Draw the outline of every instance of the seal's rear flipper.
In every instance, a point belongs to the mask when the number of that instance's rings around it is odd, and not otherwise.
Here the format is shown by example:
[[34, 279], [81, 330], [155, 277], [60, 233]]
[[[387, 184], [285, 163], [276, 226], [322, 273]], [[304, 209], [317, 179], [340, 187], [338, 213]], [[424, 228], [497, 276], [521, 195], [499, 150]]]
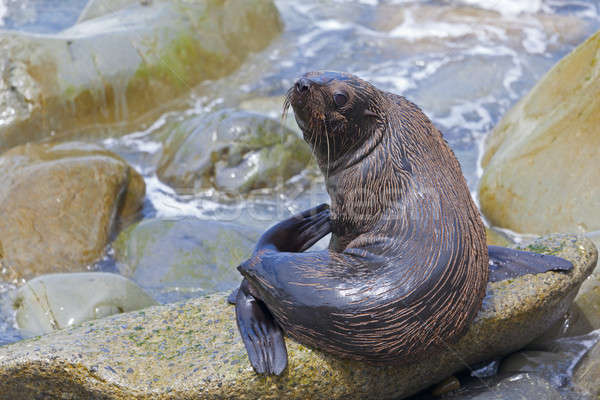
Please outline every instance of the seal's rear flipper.
[[244, 280], [238, 291], [236, 301], [236, 316], [237, 326], [247, 351], [250, 362], [256, 372], [260, 374], [269, 374], [280, 375], [287, 366], [287, 352], [281, 329], [266, 306], [249, 293], [247, 280]]
[[555, 256], [539, 254], [531, 252], [517, 250], [496, 246], [488, 246], [489, 262], [490, 271], [489, 280], [494, 282], [516, 277], [527, 274], [535, 274], [550, 271], [570, 271], [573, 267], [572, 263], [564, 259]]

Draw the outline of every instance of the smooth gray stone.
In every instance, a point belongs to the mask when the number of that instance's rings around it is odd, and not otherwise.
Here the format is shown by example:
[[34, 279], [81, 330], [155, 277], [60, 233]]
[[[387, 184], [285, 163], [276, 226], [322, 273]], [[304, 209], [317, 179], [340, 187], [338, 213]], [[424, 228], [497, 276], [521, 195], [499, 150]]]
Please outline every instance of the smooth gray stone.
[[156, 305], [155, 301], [132, 281], [116, 274], [91, 272], [85, 273], [79, 273], [53, 274], [40, 276], [28, 282], [18, 290], [14, 302], [17, 324], [24, 337], [40, 335], [80, 324], [85, 321], [94, 320], [115, 314], [137, 310]]

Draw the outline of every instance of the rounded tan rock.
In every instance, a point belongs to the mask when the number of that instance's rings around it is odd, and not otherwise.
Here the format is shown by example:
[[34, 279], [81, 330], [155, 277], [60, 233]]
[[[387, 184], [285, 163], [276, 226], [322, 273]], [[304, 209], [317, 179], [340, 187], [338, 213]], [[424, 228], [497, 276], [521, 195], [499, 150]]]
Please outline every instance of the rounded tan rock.
[[2, 264], [5, 270], [4, 281], [19, 278], [27, 279], [44, 273], [83, 270], [102, 256], [112, 234], [116, 232], [121, 224], [132, 219], [141, 208], [145, 192], [145, 185], [142, 177], [118, 156], [95, 145], [71, 142], [59, 144], [29, 144], [11, 149], [0, 156], [0, 246], [2, 250]]

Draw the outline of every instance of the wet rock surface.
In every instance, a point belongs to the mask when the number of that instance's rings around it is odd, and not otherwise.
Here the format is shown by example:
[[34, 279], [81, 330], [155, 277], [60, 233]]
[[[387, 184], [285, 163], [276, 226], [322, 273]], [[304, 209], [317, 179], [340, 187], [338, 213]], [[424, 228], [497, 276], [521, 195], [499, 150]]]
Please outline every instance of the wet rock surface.
[[540, 377], [534, 374], [523, 373], [502, 379], [498, 382], [490, 385], [488, 387], [472, 390], [477, 393], [465, 394], [459, 392], [452, 396], [444, 397], [444, 400], [531, 400], [535, 399], [554, 400], [565, 400], [561, 394], [551, 383]]
[[514, 246], [514, 241], [505, 233], [493, 228], [486, 227], [486, 243], [489, 245], [501, 246], [506, 247], [510, 247]]
[[13, 32], [0, 32], [0, 48], [4, 54], [0, 67], [0, 151], [16, 145], [52, 136], [56, 139], [77, 137], [84, 131], [103, 131], [109, 123], [113, 136], [116, 130], [139, 125], [141, 118], [188, 91], [199, 82], [224, 76], [236, 69], [250, 52], [262, 49], [282, 30], [277, 10], [270, 0], [233, 1], [184, 0], [154, 0], [130, 2], [113, 2], [115, 9], [90, 5], [87, 12], [91, 17], [57, 34], [41, 35]]
[[525, 349], [511, 355], [502, 361], [499, 370], [500, 375], [509, 376], [524, 373], [529, 373], [543, 378], [557, 388], [564, 388], [573, 378], [573, 372], [576, 366], [600, 338], [599, 332], [592, 332], [587, 335], [564, 337], [542, 343], [535, 341], [527, 345]]
[[553, 67], [521, 101], [505, 115], [486, 141], [486, 150], [482, 162], [484, 170], [479, 189], [479, 197], [482, 211], [493, 225], [524, 233], [577, 232], [600, 230], [600, 170], [597, 166], [600, 144], [598, 129], [600, 125], [600, 33], [599, 31]]
[[231, 195], [243, 195], [254, 189], [271, 188], [281, 185], [294, 176], [300, 173], [310, 165], [314, 167], [314, 161], [310, 149], [301, 137], [277, 121], [255, 113], [226, 109], [206, 116], [194, 117], [176, 124], [169, 125], [166, 130], [171, 132], [165, 141], [165, 146], [157, 171], [159, 178], [180, 193], [195, 193], [203, 189], [213, 188]]
[[142, 177], [118, 156], [96, 145], [73, 142], [58, 144], [28, 144], [11, 149], [0, 156], [0, 262], [3, 268], [3, 280], [29, 278], [45, 273], [83, 270], [101, 257], [111, 237], [121, 225], [133, 219], [141, 208], [145, 190], [145, 184]]
[[597, 343], [587, 355], [583, 359], [575, 371], [574, 378], [575, 385], [582, 393], [598, 397], [600, 397], [600, 343]]
[[86, 273], [52, 274], [38, 277], [29, 281], [17, 291], [13, 304], [16, 315], [16, 322], [23, 336], [27, 337], [45, 334], [57, 330], [72, 326], [80, 325], [84, 321], [93, 320], [124, 312], [133, 311], [149, 307], [157, 304], [154, 300], [134, 283], [118, 274], [86, 272]]
[[[0, 152], [26, 141], [75, 138], [96, 142], [120, 155], [144, 175], [148, 189], [143, 218], [178, 216], [231, 220], [263, 230], [273, 223], [329, 198], [315, 175], [293, 175], [287, 182], [273, 165], [259, 177], [277, 177], [254, 186], [242, 177], [254, 169], [253, 158], [263, 154], [256, 148], [232, 158], [220, 152], [209, 175], [175, 192], [156, 177], [156, 168], [168, 142], [157, 135], [164, 123], [187, 121], [193, 114], [205, 118], [223, 108], [258, 112], [279, 121], [283, 95], [298, 74], [315, 69], [352, 71], [381, 88], [401, 94], [418, 103], [440, 128], [458, 157], [471, 189], [475, 190], [479, 180], [480, 142], [502, 115], [562, 56], [598, 28], [600, 17], [595, 0], [539, 2], [470, 0], [454, 2], [405, 2], [275, 1], [282, 23], [274, 15], [271, 1], [173, 0], [91, 0], [74, 28], [58, 34], [77, 19], [85, 0], [0, 0], [0, 28], [44, 33], [0, 33], [0, 45], [4, 56], [0, 60]], [[101, 363], [89, 361], [86, 347], [80, 364], [64, 350], [54, 362], [51, 339], [43, 340], [43, 356], [32, 358], [48, 375], [26, 373], [16, 385], [20, 398], [106, 398], [110, 396], [89, 386], [116, 384], [119, 396], [193, 398], [190, 380], [202, 376], [192, 370], [205, 367], [211, 361], [183, 370], [174, 354], [192, 353], [184, 362], [194, 363], [199, 340], [174, 344], [178, 352], [165, 351], [166, 343], [157, 335], [164, 326], [153, 325], [154, 333], [131, 328], [121, 324], [128, 337], [121, 339], [118, 332], [90, 344], [105, 355]], [[598, 325], [598, 292], [588, 279], [557, 329], [519, 351], [527, 355], [508, 377], [492, 378], [482, 392], [465, 380], [466, 372], [455, 374], [464, 386], [456, 392], [459, 399], [480, 394], [495, 398], [552, 398], [558, 390], [565, 398], [581, 400], [582, 396], [567, 397], [573, 383], [557, 388], [555, 379], [565, 377], [562, 361], [551, 354], [571, 354]], [[121, 377], [106, 353], [114, 348], [112, 340], [129, 341], [132, 364], [146, 344], [152, 353], [143, 355], [140, 369], [155, 363], [165, 368], [150, 368], [148, 377], [133, 364], [122, 375], [135, 374], [136, 383]], [[13, 303], [4, 295], [16, 290], [13, 284], [0, 281], [0, 343], [14, 342], [21, 337], [14, 327]], [[314, 396], [307, 388], [312, 381], [317, 389], [314, 397], [367, 397], [352, 371], [335, 382], [355, 384], [354, 390], [324, 388], [335, 394], [329, 396], [316, 379], [308, 380], [300, 399]], [[250, 379], [252, 386], [263, 385], [260, 393], [283, 393], [285, 381], [263, 379], [258, 383]], [[403, 380], [391, 374], [368, 384], [375, 388], [372, 397]], [[166, 301], [188, 296], [167, 282], [157, 293], [167, 294]], [[562, 350], [550, 346], [565, 334], [575, 341]], [[174, 369], [176, 375], [189, 377], [174, 381], [175, 389], [161, 379]], [[495, 244], [506, 245], [504, 230], [488, 236]], [[561, 86], [581, 77], [576, 73], [561, 75]], [[48, 392], [47, 387], [61, 383], [73, 390]], [[576, 181], [580, 166], [575, 161], [567, 166]], [[561, 187], [570, 181], [552, 181], [553, 171], [541, 178]], [[57, 334], [58, 348], [67, 349], [69, 340]], [[555, 118], [546, 109], [536, 124]], [[173, 365], [153, 361], [166, 353]], [[0, 398], [14, 399], [13, 393], [0, 389]], [[199, 21], [204, 5], [212, 17]], [[292, 116], [283, 123], [298, 131]], [[208, 332], [191, 321], [185, 322], [197, 331]], [[180, 76], [193, 85], [181, 84]], [[577, 154], [567, 151], [569, 161]], [[205, 321], [212, 328], [214, 317]], [[151, 282], [160, 282], [158, 272]], [[117, 357], [118, 366], [127, 363]], [[0, 228], [0, 255], [3, 232]]]
[[[583, 280], [590, 274], [597, 260], [597, 250], [589, 240], [570, 236], [558, 235], [539, 240], [534, 247], [538, 251], [555, 254], [570, 260], [575, 264], [575, 270], [567, 274], [552, 272], [489, 284], [483, 307], [468, 333], [446, 351], [425, 356], [421, 361], [403, 365], [384, 367], [337, 359], [288, 340], [289, 365], [282, 377], [260, 377], [253, 372], [236, 329], [233, 307], [226, 304], [226, 293], [110, 317], [42, 337], [0, 348], [0, 391], [13, 399], [27, 399], [37, 394], [121, 399], [126, 398], [295, 398], [300, 399], [403, 398], [443, 379], [472, 364], [514, 351], [531, 341], [565, 313]], [[534, 390], [537, 386], [530, 385], [527, 390]]]
[[177, 218], [148, 219], [123, 231], [113, 244], [119, 272], [135, 281], [161, 302], [170, 302], [196, 296], [235, 289], [241, 280], [241, 276], [235, 267], [250, 256], [260, 233], [254, 229], [233, 224], [187, 217]]

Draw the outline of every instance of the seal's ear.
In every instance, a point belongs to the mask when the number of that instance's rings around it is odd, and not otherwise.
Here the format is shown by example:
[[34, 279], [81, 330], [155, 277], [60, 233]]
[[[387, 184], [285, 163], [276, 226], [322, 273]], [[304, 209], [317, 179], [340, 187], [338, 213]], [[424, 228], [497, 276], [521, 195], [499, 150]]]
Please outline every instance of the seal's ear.
[[377, 114], [374, 112], [368, 109], [365, 109], [364, 112], [364, 116], [370, 116], [377, 117]]

